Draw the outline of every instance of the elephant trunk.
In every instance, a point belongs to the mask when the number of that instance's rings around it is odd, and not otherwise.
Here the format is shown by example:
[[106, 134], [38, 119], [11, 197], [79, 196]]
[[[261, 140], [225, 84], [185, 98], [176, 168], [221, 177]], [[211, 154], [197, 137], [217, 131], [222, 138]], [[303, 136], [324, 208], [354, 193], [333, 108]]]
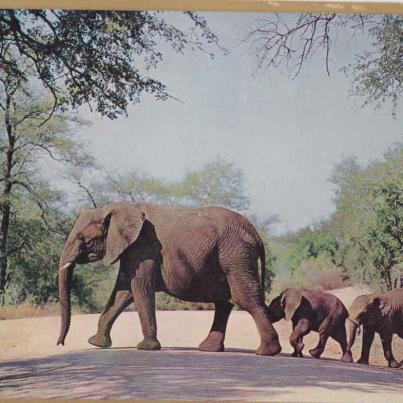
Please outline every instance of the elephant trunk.
[[61, 325], [60, 332], [58, 340], [57, 345], [61, 344], [64, 345], [65, 338], [69, 330], [71, 318], [71, 296], [72, 280], [73, 270], [75, 266], [73, 263], [67, 263], [59, 269], [59, 300], [61, 311]]
[[358, 334], [359, 336], [359, 331], [360, 325], [356, 321], [349, 318], [349, 339], [348, 344], [346, 350], [349, 353], [351, 353], [351, 349], [354, 344], [357, 333], [358, 330]]

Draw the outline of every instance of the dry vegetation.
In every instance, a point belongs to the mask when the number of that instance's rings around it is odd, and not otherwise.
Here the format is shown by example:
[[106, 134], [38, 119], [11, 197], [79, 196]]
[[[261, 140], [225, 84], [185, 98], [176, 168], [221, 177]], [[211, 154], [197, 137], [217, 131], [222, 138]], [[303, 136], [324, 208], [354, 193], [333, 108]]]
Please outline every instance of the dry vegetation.
[[[16, 305], [8, 305], [0, 306], [0, 320], [17, 319], [31, 317], [52, 316], [59, 315], [60, 309], [59, 304], [36, 305], [30, 302], [26, 302]], [[74, 305], [72, 309], [74, 314], [80, 313], [83, 311], [78, 307]]]

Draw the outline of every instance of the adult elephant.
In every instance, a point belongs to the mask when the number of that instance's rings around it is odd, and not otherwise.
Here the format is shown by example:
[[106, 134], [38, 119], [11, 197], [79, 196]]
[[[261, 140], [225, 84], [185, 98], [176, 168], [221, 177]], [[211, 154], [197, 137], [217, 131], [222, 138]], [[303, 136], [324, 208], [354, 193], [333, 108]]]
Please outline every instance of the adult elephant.
[[345, 324], [348, 314], [347, 310], [341, 300], [333, 295], [319, 290], [309, 289], [302, 289], [288, 288], [272, 300], [268, 308], [270, 320], [274, 323], [284, 318], [287, 321], [291, 320], [293, 329], [289, 339], [291, 344], [294, 348], [293, 357], [303, 357], [302, 351], [304, 346], [303, 339], [311, 330], [319, 333], [319, 340], [317, 346], [309, 351], [314, 358], [319, 358], [324, 351], [328, 338], [331, 337], [340, 344], [343, 356], [346, 355], [347, 340]]
[[[376, 332], [380, 335], [385, 357], [389, 367], [396, 368], [400, 367], [401, 363], [397, 362], [393, 355], [391, 345], [393, 334], [397, 334], [401, 338], [403, 338], [403, 289], [399, 288], [383, 294], [368, 294], [357, 297], [353, 302], [349, 310], [350, 330], [350, 334], [347, 349], [351, 357], [351, 349], [355, 341], [356, 335], [361, 325], [363, 325], [363, 339], [361, 356], [357, 363], [368, 365], [370, 349]], [[353, 361], [347, 355], [345, 361], [350, 362]]]
[[120, 259], [120, 267], [116, 284], [105, 309], [99, 320], [97, 333], [88, 340], [92, 345], [108, 348], [112, 344], [110, 336], [111, 327], [118, 316], [134, 299], [140, 319], [144, 340], [137, 345], [138, 349], [153, 350], [160, 349], [155, 314], [155, 292], [162, 291], [184, 300], [215, 303], [215, 316], [210, 332], [199, 348], [204, 351], [222, 351], [228, 317], [234, 305], [248, 311], [255, 320], [262, 341], [256, 353], [260, 355], [275, 355], [281, 351], [278, 336], [268, 317], [267, 307], [264, 302], [264, 293], [258, 277], [258, 261], [260, 257], [262, 270], [262, 284], [264, 280], [265, 256], [263, 243], [253, 225], [239, 214], [221, 207], [189, 208], [171, 208], [145, 203], [132, 203], [120, 202], [82, 212], [73, 226], [63, 250], [59, 265], [59, 296], [61, 307], [61, 328], [58, 343], [64, 344], [65, 338], [69, 329], [71, 316], [71, 304], [70, 300], [73, 269], [76, 264], [83, 264], [100, 260], [109, 265]]

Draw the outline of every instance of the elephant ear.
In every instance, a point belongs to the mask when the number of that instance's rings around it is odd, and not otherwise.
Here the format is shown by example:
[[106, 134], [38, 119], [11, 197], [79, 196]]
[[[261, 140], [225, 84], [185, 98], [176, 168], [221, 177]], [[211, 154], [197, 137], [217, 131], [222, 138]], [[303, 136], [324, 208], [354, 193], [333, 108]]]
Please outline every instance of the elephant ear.
[[145, 220], [145, 216], [143, 212], [129, 203], [114, 203], [104, 208], [105, 212], [103, 223], [107, 228], [106, 245], [106, 252], [103, 261], [105, 265], [110, 265], [116, 262], [124, 251], [132, 244], [136, 241], [140, 233]]
[[294, 289], [288, 289], [283, 292], [281, 299], [281, 305], [283, 306], [285, 314], [285, 320], [289, 321], [292, 317], [300, 305], [302, 301], [302, 293], [300, 290]]
[[378, 306], [382, 316], [388, 316], [390, 312], [391, 308], [391, 306], [390, 302], [387, 298], [377, 297], [374, 299], [374, 303]]

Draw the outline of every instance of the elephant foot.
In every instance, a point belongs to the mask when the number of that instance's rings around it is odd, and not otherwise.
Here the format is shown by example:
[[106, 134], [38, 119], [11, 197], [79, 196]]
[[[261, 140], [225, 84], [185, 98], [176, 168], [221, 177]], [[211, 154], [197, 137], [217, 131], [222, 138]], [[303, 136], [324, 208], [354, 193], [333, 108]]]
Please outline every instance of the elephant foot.
[[400, 363], [395, 360], [391, 360], [388, 364], [388, 367], [391, 368], [399, 368], [402, 364], [402, 362], [400, 362]]
[[294, 349], [294, 353], [301, 353], [302, 355], [302, 351], [304, 348], [304, 343], [301, 342], [299, 343], [295, 341], [293, 342], [291, 342], [291, 344]]
[[259, 347], [256, 351], [257, 356], [258, 355], [267, 356], [273, 356], [279, 354], [282, 350], [282, 349], [278, 341], [274, 342], [270, 343], [272, 344], [265, 343], [261, 343]]
[[322, 351], [319, 349], [313, 349], [309, 350], [310, 355], [315, 358], [319, 359], [323, 351]]
[[160, 350], [161, 348], [161, 346], [158, 340], [153, 338], [144, 338], [144, 340], [140, 342], [137, 346], [137, 349], [140, 350]]
[[368, 360], [361, 358], [357, 361], [358, 364], [369, 365], [369, 364]]
[[303, 355], [301, 351], [294, 351], [291, 355], [292, 357], [303, 358]]
[[216, 332], [211, 332], [203, 342], [199, 345], [199, 349], [200, 351], [211, 352], [223, 352], [224, 350], [224, 336], [222, 333]]
[[347, 353], [348, 352], [344, 353], [344, 354], [341, 359], [341, 362], [350, 363], [354, 362], [353, 361], [353, 358], [351, 353]]
[[111, 339], [109, 335], [97, 334], [88, 339], [88, 342], [93, 345], [97, 347], [103, 348], [107, 348], [111, 347], [112, 343]]

